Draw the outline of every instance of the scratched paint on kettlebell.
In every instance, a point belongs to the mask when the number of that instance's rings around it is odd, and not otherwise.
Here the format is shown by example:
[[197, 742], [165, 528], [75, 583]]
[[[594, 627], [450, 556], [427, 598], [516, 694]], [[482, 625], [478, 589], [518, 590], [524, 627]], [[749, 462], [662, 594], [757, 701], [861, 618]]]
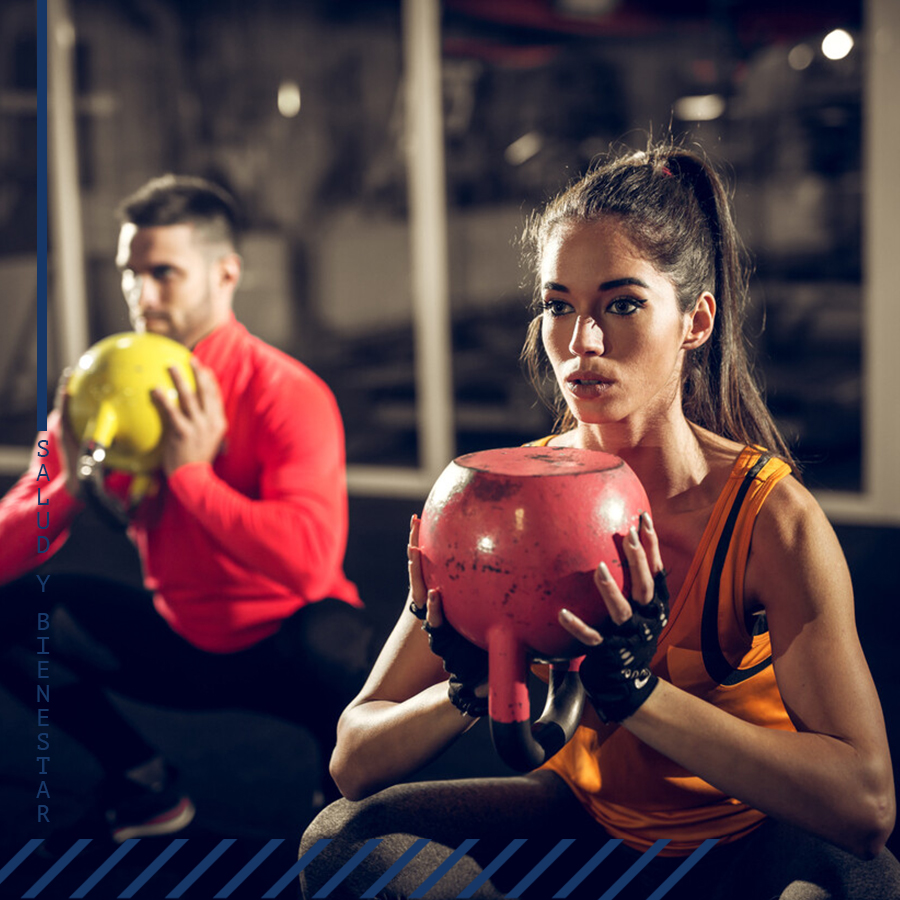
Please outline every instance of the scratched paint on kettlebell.
[[593, 625], [606, 613], [591, 576], [599, 561], [606, 561], [620, 581], [621, 565], [612, 534], [623, 533], [647, 505], [646, 496], [623, 461], [604, 453], [563, 448], [509, 448], [467, 455], [451, 465], [436, 482], [422, 515], [423, 569], [427, 585], [441, 590], [447, 620], [472, 641], [485, 647], [490, 632], [502, 623], [536, 652], [556, 657], [572, 651], [572, 639], [557, 622], [558, 610], [564, 605]]

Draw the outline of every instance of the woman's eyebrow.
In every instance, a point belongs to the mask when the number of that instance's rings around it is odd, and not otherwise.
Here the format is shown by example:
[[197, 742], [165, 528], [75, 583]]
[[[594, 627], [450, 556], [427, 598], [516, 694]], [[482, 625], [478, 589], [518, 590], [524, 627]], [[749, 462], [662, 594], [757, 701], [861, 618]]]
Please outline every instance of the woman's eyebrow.
[[[639, 278], [633, 277], [625, 277], [604, 282], [599, 285], [599, 291], [606, 291], [625, 286], [635, 286], [650, 290], [649, 286]], [[569, 292], [567, 287], [559, 283], [548, 281], [543, 284], [543, 290], [567, 293]]]
[[637, 278], [633, 277], [625, 277], [608, 281], [600, 284], [599, 289], [603, 291], [609, 290], [624, 286], [635, 286], [644, 288], [649, 290], [649, 285]]

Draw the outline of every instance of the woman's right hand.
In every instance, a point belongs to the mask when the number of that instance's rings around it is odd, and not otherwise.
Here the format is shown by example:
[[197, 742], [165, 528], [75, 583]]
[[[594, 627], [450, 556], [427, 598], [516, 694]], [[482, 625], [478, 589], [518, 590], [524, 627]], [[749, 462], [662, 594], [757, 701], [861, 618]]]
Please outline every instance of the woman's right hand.
[[[461, 716], [459, 704], [453, 705], [453, 675], [448, 685], [447, 673], [460, 669], [460, 659], [451, 651], [445, 658], [429, 649], [434, 633], [447, 634], [453, 630], [444, 622], [438, 593], [428, 591], [422, 572], [418, 518], [413, 515], [408, 546], [409, 591], [395, 626], [384, 645], [362, 690], [343, 713], [338, 724], [337, 742], [331, 762], [331, 772], [345, 797], [356, 800], [404, 779], [434, 759], [474, 724], [478, 713], [474, 709]], [[483, 661], [474, 683], [481, 684], [487, 675], [486, 653], [457, 635], [458, 643]], [[421, 630], [427, 625], [433, 632], [428, 644]], [[488, 692], [485, 684], [479, 691]]]
[[451, 698], [459, 708], [468, 707], [469, 714], [482, 715], [486, 713], [485, 703], [477, 703], [475, 698], [482, 700], [487, 696], [488, 656], [487, 652], [464, 638], [446, 621], [443, 615], [440, 592], [435, 589], [428, 590], [422, 572], [421, 551], [418, 545], [421, 519], [413, 515], [407, 552], [409, 571], [409, 607], [412, 614], [423, 620], [423, 629], [427, 633], [431, 650], [443, 660], [444, 669], [450, 677]]

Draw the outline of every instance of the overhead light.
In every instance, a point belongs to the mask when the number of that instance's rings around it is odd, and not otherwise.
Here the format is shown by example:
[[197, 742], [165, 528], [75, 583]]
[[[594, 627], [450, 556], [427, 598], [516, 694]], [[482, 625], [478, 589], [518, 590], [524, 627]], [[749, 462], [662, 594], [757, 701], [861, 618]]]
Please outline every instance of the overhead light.
[[791, 68], [797, 71], [802, 71], [810, 66], [814, 58], [814, 51], [810, 46], [804, 43], [800, 43], [793, 47], [788, 54], [788, 62]]
[[842, 29], [835, 29], [823, 38], [821, 48], [824, 55], [831, 60], [839, 60], [845, 58], [852, 50], [854, 43], [852, 36], [846, 31]]
[[556, 0], [554, 5], [557, 11], [564, 16], [579, 17], [596, 17], [611, 14], [619, 5], [619, 0]]
[[721, 117], [725, 110], [726, 105], [724, 97], [718, 94], [687, 96], [680, 98], [673, 103], [673, 111], [676, 118], [683, 121], [710, 121]]
[[543, 139], [539, 133], [534, 130], [523, 135], [507, 147], [504, 153], [506, 161], [512, 165], [521, 165], [534, 156], [540, 151], [543, 145]]
[[278, 109], [281, 115], [287, 118], [291, 118], [297, 116], [301, 107], [301, 95], [299, 86], [296, 81], [290, 80], [285, 80], [279, 85], [277, 99], [277, 103]]

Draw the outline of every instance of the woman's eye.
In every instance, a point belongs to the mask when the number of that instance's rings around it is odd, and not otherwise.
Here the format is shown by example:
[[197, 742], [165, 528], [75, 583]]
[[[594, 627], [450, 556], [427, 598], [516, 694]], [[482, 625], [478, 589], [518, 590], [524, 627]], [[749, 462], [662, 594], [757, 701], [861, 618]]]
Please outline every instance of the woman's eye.
[[632, 314], [644, 305], [643, 301], [632, 298], [618, 298], [609, 305], [608, 311], [614, 314], [623, 316]]
[[570, 304], [564, 301], [557, 299], [545, 299], [542, 303], [542, 307], [544, 311], [555, 317], [563, 315], [571, 309]]

